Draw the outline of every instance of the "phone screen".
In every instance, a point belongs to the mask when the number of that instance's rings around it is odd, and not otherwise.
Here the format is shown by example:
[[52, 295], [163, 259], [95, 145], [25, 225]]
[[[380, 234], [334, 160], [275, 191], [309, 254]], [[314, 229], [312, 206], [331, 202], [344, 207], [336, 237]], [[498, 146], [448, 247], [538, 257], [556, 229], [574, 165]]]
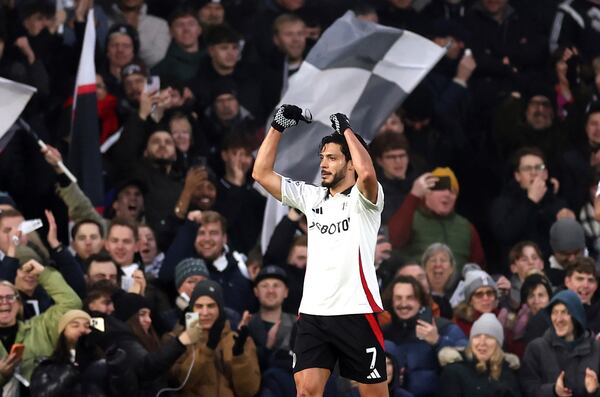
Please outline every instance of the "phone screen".
[[440, 190], [451, 190], [451, 181], [449, 176], [441, 176], [437, 178], [439, 179], [437, 180], [436, 184], [430, 189], [439, 191]]

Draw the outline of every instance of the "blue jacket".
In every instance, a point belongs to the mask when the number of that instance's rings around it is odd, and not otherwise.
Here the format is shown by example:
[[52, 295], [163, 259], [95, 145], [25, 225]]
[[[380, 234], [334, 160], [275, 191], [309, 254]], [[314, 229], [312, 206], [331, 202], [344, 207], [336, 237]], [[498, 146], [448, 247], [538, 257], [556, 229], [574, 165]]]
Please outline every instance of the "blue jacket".
[[416, 397], [435, 396], [440, 373], [440, 368], [437, 358], [437, 354], [441, 348], [446, 347], [466, 346], [468, 341], [460, 328], [445, 318], [436, 318], [435, 320], [440, 338], [437, 344], [433, 346], [424, 341], [417, 338], [415, 333], [417, 317], [405, 321], [399, 319], [392, 313], [392, 323], [383, 328], [383, 333], [386, 340], [393, 341], [399, 349], [397, 358], [399, 367], [403, 370], [403, 382], [402, 387]]

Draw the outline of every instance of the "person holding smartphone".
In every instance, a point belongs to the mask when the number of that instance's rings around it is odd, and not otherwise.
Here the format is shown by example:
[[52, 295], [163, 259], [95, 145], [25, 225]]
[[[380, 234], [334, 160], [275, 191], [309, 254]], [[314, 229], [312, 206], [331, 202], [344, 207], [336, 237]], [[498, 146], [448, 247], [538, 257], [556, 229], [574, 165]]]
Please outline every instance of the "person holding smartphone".
[[416, 396], [428, 396], [434, 394], [438, 383], [439, 375], [439, 367], [437, 361], [437, 354], [444, 347], [464, 347], [467, 343], [467, 339], [461, 329], [449, 320], [441, 317], [433, 318], [431, 307], [431, 298], [420, 283], [413, 276], [397, 276], [384, 292], [384, 306], [391, 314], [392, 322], [381, 329], [385, 339], [393, 342], [401, 353], [396, 358], [404, 374], [402, 388]]

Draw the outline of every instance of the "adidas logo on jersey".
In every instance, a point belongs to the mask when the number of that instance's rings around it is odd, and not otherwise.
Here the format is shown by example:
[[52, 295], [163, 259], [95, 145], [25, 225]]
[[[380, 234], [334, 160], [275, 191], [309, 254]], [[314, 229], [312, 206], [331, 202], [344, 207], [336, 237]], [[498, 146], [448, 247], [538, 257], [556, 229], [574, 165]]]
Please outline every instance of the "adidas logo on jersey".
[[322, 215], [323, 213], [323, 208], [321, 207], [317, 208], [313, 208], [312, 210], [314, 213]]
[[381, 377], [377, 370], [378, 369], [373, 369], [373, 371], [367, 377], [367, 379], [381, 379]]

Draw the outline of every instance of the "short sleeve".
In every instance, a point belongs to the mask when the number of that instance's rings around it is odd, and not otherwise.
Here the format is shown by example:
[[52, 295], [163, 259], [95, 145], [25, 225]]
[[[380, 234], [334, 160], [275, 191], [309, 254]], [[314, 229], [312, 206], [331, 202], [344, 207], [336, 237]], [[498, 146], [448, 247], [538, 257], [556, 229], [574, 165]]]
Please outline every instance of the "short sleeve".
[[369, 211], [373, 211], [381, 213], [383, 211], [384, 203], [384, 195], [382, 186], [381, 186], [378, 181], [377, 186], [378, 184], [377, 202], [373, 203], [361, 193], [356, 184], [352, 189], [355, 189], [358, 197], [358, 202], [360, 206], [364, 209]]
[[306, 208], [312, 208], [312, 203], [319, 199], [319, 195], [322, 193], [322, 189], [316, 186], [300, 181], [296, 181], [285, 177], [281, 177], [281, 187], [282, 203], [291, 207], [296, 208], [306, 214]]

